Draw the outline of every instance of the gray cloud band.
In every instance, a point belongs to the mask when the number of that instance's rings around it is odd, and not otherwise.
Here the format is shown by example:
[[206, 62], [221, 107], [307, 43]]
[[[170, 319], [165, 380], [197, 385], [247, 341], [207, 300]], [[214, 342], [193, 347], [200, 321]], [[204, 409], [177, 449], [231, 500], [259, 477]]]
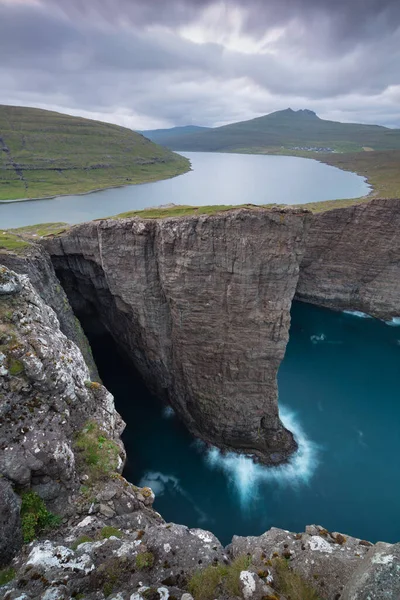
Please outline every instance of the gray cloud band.
[[[213, 43], [197, 44], [176, 34], [182, 24], [201, 23], [202, 11], [213, 4], [209, 1], [133, 2], [128, 0], [87, 2], [52, 0], [42, 0], [41, 5], [5, 4], [0, 1], [0, 53], [7, 58], [0, 67], [0, 101], [44, 104], [110, 114], [127, 113], [176, 124], [191, 122], [206, 124], [245, 118], [297, 103], [328, 112], [336, 108], [344, 114], [359, 114], [358, 118], [383, 120], [381, 114], [387, 114], [391, 124], [397, 122], [395, 86], [400, 85], [400, 61], [399, 6], [397, 2], [368, 0], [330, 3], [313, 0], [246, 1], [240, 13], [242, 31], [256, 40], [268, 30], [278, 26], [285, 28], [271, 53], [246, 53], [225, 48]], [[223, 10], [229, 11], [239, 3], [225, 3]], [[162, 24], [163, 29], [153, 27]]]

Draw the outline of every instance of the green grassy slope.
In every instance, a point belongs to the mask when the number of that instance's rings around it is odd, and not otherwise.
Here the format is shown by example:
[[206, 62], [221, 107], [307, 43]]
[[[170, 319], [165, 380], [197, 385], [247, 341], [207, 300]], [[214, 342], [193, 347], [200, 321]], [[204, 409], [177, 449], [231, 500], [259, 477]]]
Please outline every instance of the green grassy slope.
[[0, 201], [19, 198], [32, 198], [66, 194], [82, 193], [101, 188], [156, 180], [174, 176], [189, 170], [190, 165], [187, 159], [153, 143], [139, 134], [119, 126], [38, 109], [0, 105]]
[[376, 150], [389, 150], [400, 149], [400, 129], [390, 129], [380, 126], [374, 125], [352, 124], [323, 120], [310, 110], [294, 111], [287, 109], [254, 119], [208, 130], [204, 132], [175, 136], [169, 143], [170, 148], [185, 151], [234, 151], [261, 152], [266, 150], [275, 151], [316, 148], [320, 149], [327, 148], [340, 152], [354, 152], [361, 151], [365, 148]]

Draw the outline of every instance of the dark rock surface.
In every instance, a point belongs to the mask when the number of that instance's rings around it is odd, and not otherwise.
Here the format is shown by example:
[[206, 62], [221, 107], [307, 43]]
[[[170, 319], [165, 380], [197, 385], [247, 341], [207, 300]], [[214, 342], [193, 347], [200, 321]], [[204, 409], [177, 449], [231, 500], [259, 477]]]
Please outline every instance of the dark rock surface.
[[57, 278], [50, 258], [44, 247], [33, 242], [22, 252], [17, 254], [0, 248], [0, 263], [17, 273], [27, 275], [44, 302], [54, 310], [59, 321], [61, 331], [80, 348], [90, 372], [91, 379], [95, 382], [99, 380], [97, 369], [92, 356], [89, 344], [80, 324], [72, 311], [65, 293]]
[[64, 234], [44, 242], [52, 257], [53, 264], [76, 313], [96, 311], [102, 322], [128, 354], [151, 388], [172, 405], [193, 434], [220, 447], [253, 453], [266, 462], [284, 461], [296, 447], [292, 435], [283, 427], [278, 415], [276, 375], [285, 351], [290, 321], [290, 309], [296, 286], [304, 245], [308, 214], [303, 211], [275, 210], [244, 210], [207, 216], [145, 220], [137, 218], [86, 223], [72, 228]]
[[373, 316], [387, 320], [400, 315], [400, 199], [378, 199], [370, 202], [313, 215], [306, 243], [306, 251], [301, 266], [296, 299], [339, 310], [361, 311]]
[[20, 509], [21, 501], [18, 495], [15, 494], [9, 482], [3, 478], [0, 478], [0, 567], [8, 563], [22, 546], [22, 536], [20, 524]]

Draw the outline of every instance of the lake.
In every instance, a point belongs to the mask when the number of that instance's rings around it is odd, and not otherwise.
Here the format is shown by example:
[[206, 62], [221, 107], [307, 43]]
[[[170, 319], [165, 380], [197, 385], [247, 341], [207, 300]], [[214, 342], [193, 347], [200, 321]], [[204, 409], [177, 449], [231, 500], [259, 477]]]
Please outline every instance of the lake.
[[370, 188], [363, 177], [310, 159], [282, 156], [248, 155], [216, 153], [188, 153], [182, 153], [191, 160], [193, 171], [168, 180], [99, 191], [90, 194], [58, 197], [53, 199], [6, 203], [0, 202], [0, 228], [4, 229], [46, 222], [67, 222], [73, 224], [117, 214], [122, 212], [169, 204], [201, 205], [222, 204], [297, 204], [316, 201], [362, 197], [369, 193]]
[[155, 507], [166, 520], [211, 530], [226, 544], [233, 535], [258, 535], [273, 526], [300, 532], [308, 524], [320, 524], [327, 528], [373, 541], [396, 542], [400, 537], [398, 510], [400, 502], [400, 439], [399, 432], [400, 412], [398, 374], [400, 351], [400, 329], [371, 318], [336, 312], [296, 302], [293, 306], [289, 345], [279, 373], [279, 393], [282, 420], [295, 434], [300, 448], [288, 465], [267, 467], [255, 464], [248, 458], [232, 454], [224, 457], [217, 449], [208, 450], [188, 433], [170, 409], [166, 409], [147, 389], [130, 364], [121, 359], [111, 338], [89, 334], [94, 356], [104, 383], [115, 396], [116, 406], [128, 425], [123, 436], [128, 458], [124, 474], [132, 483], [151, 486], [156, 494]]

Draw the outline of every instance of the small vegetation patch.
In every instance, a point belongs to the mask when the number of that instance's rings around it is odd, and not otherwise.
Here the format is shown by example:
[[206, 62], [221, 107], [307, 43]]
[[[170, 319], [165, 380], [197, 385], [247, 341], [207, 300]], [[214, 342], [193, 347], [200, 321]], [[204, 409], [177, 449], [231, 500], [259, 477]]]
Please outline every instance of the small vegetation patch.
[[61, 522], [61, 518], [48, 511], [43, 500], [33, 491], [22, 493], [21, 515], [21, 519], [23, 538], [25, 543], [28, 543], [34, 540], [42, 531], [59, 526]]
[[242, 556], [237, 558], [229, 565], [218, 564], [216, 565], [210, 565], [204, 569], [197, 571], [188, 582], [188, 590], [193, 596], [195, 600], [211, 600], [225, 594], [229, 597], [237, 596], [241, 596], [240, 577], [240, 572], [247, 570], [251, 563], [251, 557], [247, 556]]
[[9, 363], [8, 368], [10, 375], [15, 376], [17, 376], [23, 373], [24, 369], [24, 367], [23, 363], [19, 360], [11, 358], [10, 360], [9, 358]]
[[16, 575], [16, 572], [14, 568], [10, 567], [7, 567], [1, 570], [0, 571], [0, 586], [6, 585], [8, 583], [14, 579]]
[[135, 561], [136, 567], [140, 570], [151, 568], [154, 564], [154, 557], [153, 553], [149, 552], [140, 552], [136, 557]]
[[92, 483], [100, 479], [108, 476], [115, 471], [118, 463], [119, 449], [116, 443], [109, 439], [104, 432], [96, 422], [89, 422], [78, 435], [75, 442], [75, 447], [78, 452], [78, 459], [80, 459], [80, 467], [87, 472]]
[[110, 526], [103, 527], [100, 533], [100, 537], [103, 539], [107, 539], [111, 537], [114, 537], [121, 538], [123, 534], [120, 530], [114, 527]]
[[99, 390], [102, 387], [100, 383], [96, 382], [91, 382], [93, 381], [86, 380], [84, 383], [85, 387], [93, 391]]
[[19, 236], [11, 233], [7, 231], [0, 230], [0, 250], [6, 250], [18, 253], [29, 247], [29, 243], [24, 240]]
[[291, 568], [288, 561], [283, 558], [277, 558], [273, 560], [273, 565], [275, 572], [275, 579], [274, 584], [277, 591], [291, 600], [319, 600], [319, 595], [315, 589], [305, 581], [303, 577], [292, 569]]
[[82, 536], [75, 540], [71, 546], [72, 549], [75, 550], [79, 547], [78, 546], [84, 543], [90, 543], [94, 541], [92, 538], [86, 535], [82, 535]]
[[26, 226], [14, 229], [9, 232], [12, 232], [22, 236], [25, 239], [32, 239], [55, 235], [59, 234], [65, 231], [71, 227], [68, 224], [63, 222], [58, 222], [54, 223], [45, 223], [33, 225]]

